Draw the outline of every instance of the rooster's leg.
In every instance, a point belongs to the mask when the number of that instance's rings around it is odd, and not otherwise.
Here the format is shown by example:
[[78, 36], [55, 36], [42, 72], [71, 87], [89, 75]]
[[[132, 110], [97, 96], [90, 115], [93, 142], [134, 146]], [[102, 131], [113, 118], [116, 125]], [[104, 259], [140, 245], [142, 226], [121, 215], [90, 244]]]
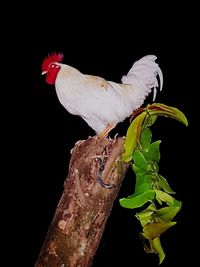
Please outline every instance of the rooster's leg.
[[112, 123], [108, 125], [99, 135], [99, 136], [103, 138], [106, 137], [107, 137], [107, 136], [112, 129], [115, 128], [116, 124], [117, 123]]

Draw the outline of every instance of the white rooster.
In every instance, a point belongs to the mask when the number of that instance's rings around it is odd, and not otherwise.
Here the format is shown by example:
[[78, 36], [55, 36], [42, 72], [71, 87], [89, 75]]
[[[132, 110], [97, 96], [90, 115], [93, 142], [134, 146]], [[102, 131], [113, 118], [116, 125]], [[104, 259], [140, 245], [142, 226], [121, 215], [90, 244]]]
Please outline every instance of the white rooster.
[[158, 74], [160, 82], [159, 85], [161, 91], [163, 82], [163, 77], [162, 72], [157, 63], [155, 64], [156, 56], [152, 55], [148, 55], [135, 62], [130, 70], [126, 75], [122, 77], [122, 83], [116, 83], [111, 81], [107, 81], [101, 77], [90, 75], [84, 75], [78, 70], [70, 66], [61, 63], [63, 59], [63, 55], [60, 53], [54, 53], [45, 58], [42, 65], [42, 74], [47, 74], [46, 81], [49, 84], [55, 84], [57, 95], [60, 102], [69, 113], [81, 116], [96, 133], [102, 136], [106, 136], [119, 122], [121, 122], [128, 117], [138, 108], [143, 104], [145, 99], [152, 90], [154, 91], [153, 100], [155, 100], [158, 83], [157, 76]]

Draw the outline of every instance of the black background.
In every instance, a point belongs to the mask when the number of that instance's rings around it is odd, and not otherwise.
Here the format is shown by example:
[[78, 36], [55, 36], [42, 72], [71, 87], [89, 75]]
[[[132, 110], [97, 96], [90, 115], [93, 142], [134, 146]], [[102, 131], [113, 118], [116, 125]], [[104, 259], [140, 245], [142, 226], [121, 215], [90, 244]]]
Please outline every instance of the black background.
[[[178, 224], [166, 232], [161, 239], [167, 257], [161, 266], [179, 266], [182, 261], [192, 264], [197, 262], [197, 255], [195, 251], [195, 238], [198, 233], [196, 214], [198, 168], [194, 154], [198, 144], [194, 128], [198, 121], [195, 103], [197, 99], [196, 91], [199, 85], [194, 83], [196, 76], [195, 72], [197, 39], [196, 26], [194, 10], [188, 7], [161, 6], [157, 5], [148, 7], [144, 2], [140, 8], [133, 4], [115, 4], [110, 8], [96, 4], [86, 6], [76, 3], [73, 7], [69, 6], [64, 7], [64, 3], [49, 4], [43, 8], [39, 6], [28, 4], [25, 8], [13, 22], [9, 41], [11, 61], [9, 63], [9, 71], [13, 71], [13, 75], [9, 77], [12, 86], [7, 111], [14, 107], [9, 123], [10, 144], [9, 157], [10, 167], [6, 170], [8, 174], [14, 171], [9, 180], [8, 194], [14, 193], [14, 208], [12, 204], [11, 241], [15, 243], [14, 248], [16, 255], [13, 259], [17, 266], [33, 266], [37, 258], [63, 189], [63, 183], [67, 175], [70, 152], [77, 140], [84, 139], [94, 134], [93, 130], [80, 118], [70, 114], [62, 107], [57, 98], [54, 87], [46, 84], [44, 79], [41, 75], [41, 65], [44, 58], [47, 54], [55, 51], [64, 53], [64, 62], [78, 69], [83, 73], [97, 75], [113, 81], [120, 82], [121, 76], [127, 73], [134, 61], [148, 54], [156, 54], [157, 62], [163, 71], [164, 81], [163, 92], [158, 92], [156, 101], [179, 108], [187, 117], [190, 124], [187, 128], [180, 123], [168, 118], [159, 118], [153, 128], [153, 140], [162, 139], [161, 152], [160, 173], [165, 176], [176, 193], [176, 198], [183, 202], [182, 210], [176, 217]], [[94, 261], [93, 267], [132, 266], [145, 265], [158, 266], [157, 255], [145, 254], [138, 236], [141, 227], [134, 215], [136, 211], [123, 209], [118, 203], [119, 198], [131, 194], [134, 187], [134, 178], [131, 172], [128, 172], [108, 222]], [[116, 133], [125, 135], [128, 124], [128, 120], [118, 126], [111, 133], [112, 138]], [[10, 245], [7, 250], [9, 259], [12, 260], [12, 255]], [[152, 102], [152, 94], [146, 99], [145, 104]]]

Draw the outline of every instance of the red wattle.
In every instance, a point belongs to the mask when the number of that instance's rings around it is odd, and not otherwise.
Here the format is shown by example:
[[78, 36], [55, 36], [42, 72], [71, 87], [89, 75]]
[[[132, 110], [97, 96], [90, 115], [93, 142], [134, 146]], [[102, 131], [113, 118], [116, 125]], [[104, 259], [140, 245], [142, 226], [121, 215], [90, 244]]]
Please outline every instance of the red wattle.
[[47, 83], [53, 85], [51, 84], [55, 84], [55, 81], [58, 73], [60, 69], [61, 68], [56, 68], [52, 69], [47, 72], [46, 81]]

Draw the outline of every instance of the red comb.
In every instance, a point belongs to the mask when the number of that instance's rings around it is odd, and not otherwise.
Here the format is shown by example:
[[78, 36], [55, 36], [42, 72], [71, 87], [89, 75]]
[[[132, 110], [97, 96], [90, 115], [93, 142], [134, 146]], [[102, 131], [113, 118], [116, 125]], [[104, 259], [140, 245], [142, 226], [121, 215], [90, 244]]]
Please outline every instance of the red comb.
[[57, 53], [51, 53], [53, 54], [48, 54], [48, 55], [44, 60], [42, 64], [42, 71], [44, 71], [48, 70], [49, 65], [54, 62], [61, 62], [63, 59], [63, 54], [61, 53], [55, 54]]

